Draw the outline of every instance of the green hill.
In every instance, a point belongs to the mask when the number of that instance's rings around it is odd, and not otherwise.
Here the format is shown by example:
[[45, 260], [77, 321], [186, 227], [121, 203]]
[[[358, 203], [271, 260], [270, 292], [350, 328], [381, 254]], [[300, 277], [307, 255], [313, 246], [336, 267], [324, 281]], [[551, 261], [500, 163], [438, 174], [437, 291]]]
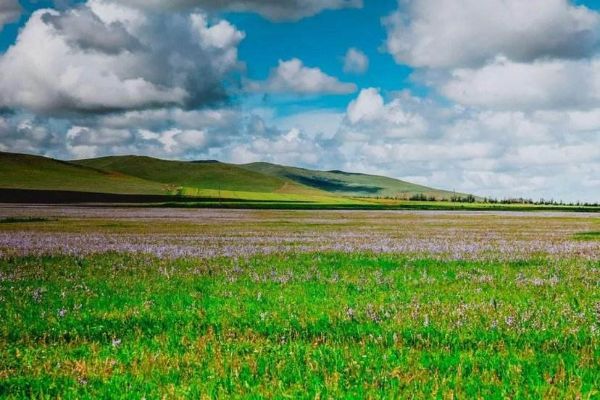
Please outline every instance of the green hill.
[[0, 152], [0, 188], [13, 189], [57, 190], [125, 194], [150, 194], [155, 195], [168, 194], [169, 190], [167, 185], [117, 173], [103, 171], [89, 167], [39, 156]]
[[417, 194], [421, 194], [427, 197], [432, 196], [438, 198], [450, 198], [454, 192], [439, 190], [387, 177], [339, 171], [319, 171], [260, 162], [242, 165], [245, 169], [263, 174], [293, 181], [300, 184], [331, 193], [343, 196], [408, 198]]
[[[417, 194], [440, 199], [450, 197], [452, 193], [433, 189], [386, 177], [335, 171], [316, 171], [264, 163], [237, 165], [211, 161], [184, 162], [163, 160], [144, 156], [115, 156], [73, 161], [62, 161], [39, 156], [5, 153], [0, 153], [0, 189], [10, 189], [83, 192], [129, 195], [180, 195], [192, 198], [244, 200], [253, 201], [343, 204], [369, 204], [377, 197], [406, 199]], [[372, 198], [372, 200], [356, 199], [357, 197]]]
[[179, 161], [170, 161], [141, 156], [116, 156], [74, 161], [75, 164], [104, 171], [126, 175], [146, 180], [150, 180], [174, 187], [188, 192], [192, 189], [200, 189], [218, 191], [238, 191], [243, 192], [324, 195], [328, 194], [317, 190], [297, 184], [289, 180], [252, 171], [235, 165], [212, 161], [185, 162]]

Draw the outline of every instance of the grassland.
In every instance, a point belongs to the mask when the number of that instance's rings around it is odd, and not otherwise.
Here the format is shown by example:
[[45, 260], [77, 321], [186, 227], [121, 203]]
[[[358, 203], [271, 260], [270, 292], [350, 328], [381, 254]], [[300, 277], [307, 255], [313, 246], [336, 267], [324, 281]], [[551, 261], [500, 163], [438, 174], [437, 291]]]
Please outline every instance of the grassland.
[[278, 211], [39, 207], [0, 207], [0, 270], [0, 398], [538, 398], [599, 398], [600, 378], [600, 241], [577, 238], [600, 229], [600, 218], [585, 214], [567, 214], [398, 212]]
[[596, 398], [600, 382], [598, 334], [598, 263], [577, 261], [457, 262], [363, 254], [314, 254], [289, 256], [261, 256], [244, 260], [218, 259], [201, 263], [189, 260], [166, 262], [146, 257], [109, 255], [81, 259], [74, 257], [29, 258], [5, 260], [0, 265], [5, 278], [2, 287], [2, 321], [0, 363], [0, 395], [15, 398], [29, 397], [96, 398], [101, 397], [162, 398], [193, 397], [396, 398], [400, 397], [517, 398]]
[[600, 212], [600, 206], [572, 205], [515, 204], [489, 203], [480, 202], [468, 203], [441, 201], [379, 200], [381, 199], [316, 196], [296, 196], [292, 195], [243, 193], [208, 190], [193, 190], [189, 193], [202, 194], [206, 197], [200, 201], [191, 200], [186, 202], [170, 201], [154, 204], [159, 207], [190, 208], [211, 208], [281, 210], [361, 210], [384, 211], [404, 210], [427, 211], [478, 211], [537, 212], [574, 212], [583, 213], [590, 212], [595, 213]]
[[5, 153], [0, 152], [0, 188], [15, 189], [60, 190], [132, 194], [150, 194], [155, 195], [172, 193], [167, 185], [138, 178], [117, 173], [98, 170], [94, 168], [86, 167], [44, 157]]
[[[132, 156], [106, 157], [65, 162], [38, 156], [6, 153], [0, 153], [0, 201], [11, 201], [11, 196], [21, 202], [48, 203], [65, 201], [94, 202], [121, 199], [114, 196], [99, 196], [103, 194], [120, 194], [137, 195], [137, 198], [123, 198], [123, 201], [144, 203], [158, 201], [147, 196], [154, 195], [172, 196], [172, 202], [189, 202], [190, 198], [197, 198], [196, 207], [212, 206], [214, 202], [233, 201], [239, 207], [257, 207], [257, 203], [262, 202], [264, 206], [297, 208], [307, 204], [334, 208], [342, 205], [386, 208], [390, 202], [375, 198], [392, 195], [404, 198], [416, 194], [444, 198], [450, 197], [450, 193], [384, 177], [333, 171], [324, 172], [262, 163], [239, 165], [210, 161], [187, 162], [162, 160], [150, 157]], [[38, 191], [24, 193], [15, 190]], [[61, 192], [76, 192], [71, 194]]]
[[591, 232], [582, 232], [575, 235], [576, 239], [587, 240], [600, 240], [600, 231], [593, 231]]
[[121, 157], [106, 157], [102, 158], [76, 161], [76, 164], [95, 168], [100, 170], [120, 173], [125, 175], [158, 182], [187, 190], [199, 189], [263, 193], [269, 193], [326, 194], [321, 192], [297, 185], [292, 182], [240, 168], [234, 165], [217, 162], [186, 162], [161, 160], [148, 157], [125, 156]]
[[351, 206], [370, 205], [373, 203], [366, 200], [335, 196], [322, 192], [307, 190], [300, 188], [284, 188], [275, 192], [259, 192], [253, 191], [231, 190], [207, 189], [186, 187], [181, 190], [181, 195], [191, 197], [199, 197], [206, 200], [194, 203], [193, 201], [188, 202], [188, 207], [201, 207], [207, 203], [219, 206], [229, 202], [229, 205], [244, 208], [260, 207], [267, 208], [275, 208], [279, 205], [291, 209], [300, 208], [304, 205], [312, 205], [324, 207]]

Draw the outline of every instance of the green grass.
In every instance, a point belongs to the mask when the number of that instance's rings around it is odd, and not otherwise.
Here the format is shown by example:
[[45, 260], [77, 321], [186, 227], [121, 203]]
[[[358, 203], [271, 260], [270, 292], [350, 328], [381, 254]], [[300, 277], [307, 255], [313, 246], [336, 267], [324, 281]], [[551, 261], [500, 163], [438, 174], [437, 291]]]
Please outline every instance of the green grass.
[[168, 194], [168, 189], [166, 185], [120, 174], [110, 173], [91, 168], [43, 157], [0, 152], [0, 188], [48, 190], [58, 190], [129, 194]]
[[375, 199], [317, 196], [303, 196], [267, 194], [232, 193], [212, 191], [202, 190], [194, 193], [203, 193], [211, 199], [195, 202], [172, 202], [155, 204], [152, 206], [163, 207], [186, 208], [216, 208], [239, 209], [310, 210], [387, 210], [444, 211], [500, 211], [523, 212], [600, 212], [600, 207], [590, 206], [568, 206], [516, 204], [466, 203], [442, 202], [398, 201], [379, 201]]
[[589, 232], [585, 232], [577, 233], [575, 236], [576, 239], [583, 240], [600, 240], [600, 231], [593, 231]]
[[599, 262], [537, 259], [510, 262], [444, 261], [354, 253], [258, 256], [248, 259], [231, 259], [163, 261], [143, 256], [103, 255], [84, 258], [65, 257], [13, 258], [0, 260], [0, 398], [23, 398], [232, 398], [598, 398], [600, 351], [598, 332], [600, 320]]
[[[313, 193], [307, 192], [302, 194], [294, 193], [239, 191], [208, 189], [199, 189], [186, 187], [181, 191], [181, 195], [194, 197], [209, 198], [214, 204], [214, 200], [221, 200], [221, 204], [230, 200], [235, 200], [235, 204], [242, 208], [254, 206], [257, 207], [263, 206], [267, 208], [270, 206], [284, 205], [291, 207], [311, 204], [324, 207], [330, 206], [357, 205], [369, 205], [368, 201], [335, 196], [317, 192]], [[190, 204], [195, 205], [195, 203]]]

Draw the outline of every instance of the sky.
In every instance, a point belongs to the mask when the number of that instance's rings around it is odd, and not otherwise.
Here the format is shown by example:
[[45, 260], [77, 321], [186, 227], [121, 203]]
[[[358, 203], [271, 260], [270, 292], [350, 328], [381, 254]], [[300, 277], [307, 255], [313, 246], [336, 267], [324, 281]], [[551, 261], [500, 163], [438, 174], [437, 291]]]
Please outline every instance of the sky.
[[326, 170], [334, 169], [386, 175], [429, 186], [499, 198], [519, 197], [592, 202], [600, 201], [600, 1], [538, 0], [59, 0], [0, 0], [0, 151], [38, 154], [63, 159], [77, 159], [111, 155], [134, 154], [181, 160], [215, 159], [236, 163], [263, 161]]

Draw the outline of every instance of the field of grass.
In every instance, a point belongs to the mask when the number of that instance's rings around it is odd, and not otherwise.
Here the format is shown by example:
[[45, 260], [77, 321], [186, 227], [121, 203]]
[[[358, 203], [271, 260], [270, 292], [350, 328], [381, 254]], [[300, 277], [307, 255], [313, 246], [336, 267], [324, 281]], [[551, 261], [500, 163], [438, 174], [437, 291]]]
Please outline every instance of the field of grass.
[[[366, 200], [354, 199], [329, 195], [326, 193], [313, 192], [307, 191], [301, 194], [292, 189], [288, 194], [284, 191], [270, 192], [238, 191], [194, 188], [186, 187], [181, 191], [181, 195], [185, 196], [207, 198], [221, 200], [226, 203], [229, 200], [236, 200], [238, 207], [245, 207], [244, 201], [248, 201], [247, 206], [261, 204], [262, 201], [264, 207], [268, 208], [270, 204], [286, 204], [293, 208], [297, 206], [301, 207], [304, 204], [308, 204], [319, 205], [325, 207], [329, 206], [352, 205], [364, 205], [368, 206], [372, 203]], [[193, 206], [199, 204], [190, 203]]]
[[587, 240], [600, 240], [600, 231], [594, 231], [592, 232], [582, 232], [575, 235], [576, 239]]
[[600, 212], [600, 206], [513, 204], [491, 203], [476, 202], [466, 203], [443, 201], [382, 200], [373, 198], [339, 197], [319, 195], [286, 195], [279, 193], [261, 193], [191, 189], [183, 191], [191, 196], [204, 196], [203, 201], [194, 201], [180, 202], [176, 201], [157, 204], [162, 207], [195, 208], [263, 209], [296, 210], [371, 210], [376, 211], [389, 210], [454, 211], [502, 211], [525, 212], [585, 212], [596, 213]]
[[592, 214], [520, 213], [285, 211], [39, 207], [1, 207], [0, 212], [0, 336], [0, 398], [500, 398], [599, 398], [600, 390], [600, 241], [578, 238], [600, 230], [600, 219]]
[[4, 396], [91, 397], [240, 397], [249, 396], [311, 398], [443, 397], [478, 398], [556, 397], [597, 397], [600, 380], [598, 262], [566, 261], [548, 263], [541, 260], [506, 262], [461, 262], [359, 254], [314, 254], [310, 255], [252, 257], [247, 260], [218, 259], [200, 263], [188, 260], [166, 262], [141, 256], [49, 257], [4, 260], [0, 265], [5, 279], [2, 285], [0, 375], [0, 394]]

